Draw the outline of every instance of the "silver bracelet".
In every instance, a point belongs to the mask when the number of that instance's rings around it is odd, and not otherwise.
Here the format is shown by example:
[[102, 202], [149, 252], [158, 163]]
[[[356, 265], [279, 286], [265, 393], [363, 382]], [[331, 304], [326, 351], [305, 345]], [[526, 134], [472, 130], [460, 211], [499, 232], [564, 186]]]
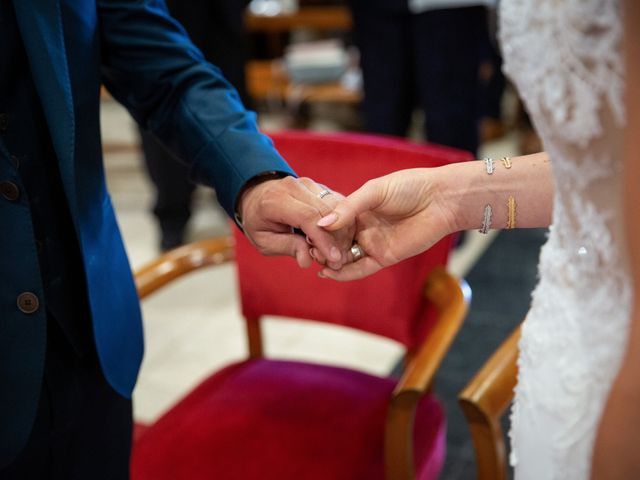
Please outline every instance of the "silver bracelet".
[[490, 204], [487, 204], [484, 209], [484, 215], [482, 225], [479, 231], [482, 234], [487, 234], [491, 227], [492, 221], [492, 208]]
[[493, 158], [489, 157], [485, 157], [484, 160], [485, 165], [487, 173], [487, 174], [492, 175], [494, 172], [494, 162]]

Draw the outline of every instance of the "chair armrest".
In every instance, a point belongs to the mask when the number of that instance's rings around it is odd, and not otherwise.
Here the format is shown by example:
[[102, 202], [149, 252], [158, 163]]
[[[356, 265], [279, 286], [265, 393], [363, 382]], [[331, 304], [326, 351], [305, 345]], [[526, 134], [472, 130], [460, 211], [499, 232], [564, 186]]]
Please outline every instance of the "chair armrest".
[[439, 314], [439, 318], [416, 353], [409, 361], [400, 380], [395, 388], [394, 396], [407, 392], [424, 393], [430, 386], [437, 370], [461, 326], [466, 315], [470, 298], [470, 290], [465, 281], [456, 279], [443, 268], [436, 268], [429, 276], [425, 285], [424, 294], [426, 299], [437, 307]]
[[206, 266], [222, 264], [234, 258], [234, 248], [235, 242], [232, 236], [225, 236], [208, 239], [188, 244], [163, 254], [135, 271], [134, 275], [139, 298], [142, 299], [174, 280], [190, 272]]
[[421, 396], [431, 386], [435, 373], [461, 326], [467, 311], [470, 298], [470, 290], [466, 282], [457, 280], [441, 267], [431, 272], [426, 282], [424, 292], [425, 298], [435, 305], [440, 313], [433, 328], [428, 334], [424, 342], [408, 363], [404, 373], [394, 390], [386, 423], [385, 444], [385, 459], [386, 479], [401, 480], [413, 480], [415, 476], [413, 458], [413, 425], [416, 407]]
[[507, 480], [506, 452], [500, 419], [512, 401], [517, 378], [518, 343], [520, 336], [520, 327], [518, 327], [501, 345], [462, 391], [458, 396], [458, 400], [468, 422], [474, 445], [479, 480]]

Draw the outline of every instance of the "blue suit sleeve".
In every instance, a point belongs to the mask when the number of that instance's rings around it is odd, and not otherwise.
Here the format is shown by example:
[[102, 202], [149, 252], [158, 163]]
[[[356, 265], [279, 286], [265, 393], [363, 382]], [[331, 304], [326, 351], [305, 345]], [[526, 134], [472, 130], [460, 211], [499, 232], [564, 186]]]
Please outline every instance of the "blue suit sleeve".
[[247, 181], [263, 172], [272, 171], [293, 174], [292, 170], [277, 152], [269, 139], [258, 131], [254, 114], [244, 108], [235, 89], [225, 80], [220, 70], [206, 61], [180, 25], [170, 17], [163, 0], [98, 0], [101, 43], [102, 80], [112, 95], [126, 107], [138, 123], [156, 135], [176, 156], [189, 165], [191, 177], [195, 182], [215, 187], [220, 202], [229, 215], [233, 216], [238, 195]]

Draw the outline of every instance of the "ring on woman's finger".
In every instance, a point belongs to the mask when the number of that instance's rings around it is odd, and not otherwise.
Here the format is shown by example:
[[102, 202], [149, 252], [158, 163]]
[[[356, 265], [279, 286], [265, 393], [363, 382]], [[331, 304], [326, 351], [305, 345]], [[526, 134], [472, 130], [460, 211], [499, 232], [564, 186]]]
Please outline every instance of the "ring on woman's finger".
[[323, 199], [324, 197], [333, 193], [331, 190], [325, 188], [320, 192], [317, 194], [318, 198]]
[[365, 256], [365, 253], [361, 247], [356, 243], [354, 243], [350, 249], [350, 251], [353, 257], [353, 261], [355, 262]]

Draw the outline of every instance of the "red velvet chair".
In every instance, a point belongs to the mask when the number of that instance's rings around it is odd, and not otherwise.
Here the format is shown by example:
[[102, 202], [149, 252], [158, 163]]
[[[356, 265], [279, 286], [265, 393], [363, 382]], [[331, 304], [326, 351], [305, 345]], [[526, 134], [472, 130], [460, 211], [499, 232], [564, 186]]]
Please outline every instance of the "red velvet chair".
[[[463, 320], [468, 302], [460, 283], [443, 270], [452, 242], [447, 237], [427, 252], [366, 279], [346, 284], [318, 279], [313, 272], [299, 270], [291, 258], [261, 257], [236, 229], [235, 249], [243, 314], [246, 318], [250, 354], [247, 360], [231, 365], [209, 377], [136, 439], [132, 461], [132, 480], [190, 479], [243, 480], [375, 480], [436, 479], [444, 461], [446, 424], [443, 407], [431, 391], [432, 378]], [[308, 176], [347, 194], [369, 179], [398, 169], [439, 165], [469, 159], [469, 154], [448, 148], [412, 144], [402, 140], [350, 134], [325, 135], [300, 132], [285, 132], [272, 135], [278, 149], [300, 175]], [[259, 319], [266, 314], [332, 323], [388, 337], [406, 346], [405, 370], [400, 380], [379, 377], [343, 368], [300, 362], [264, 358]], [[217, 239], [186, 246], [165, 255], [135, 274], [141, 298], [186, 271], [227, 260], [233, 256], [230, 240]]]

